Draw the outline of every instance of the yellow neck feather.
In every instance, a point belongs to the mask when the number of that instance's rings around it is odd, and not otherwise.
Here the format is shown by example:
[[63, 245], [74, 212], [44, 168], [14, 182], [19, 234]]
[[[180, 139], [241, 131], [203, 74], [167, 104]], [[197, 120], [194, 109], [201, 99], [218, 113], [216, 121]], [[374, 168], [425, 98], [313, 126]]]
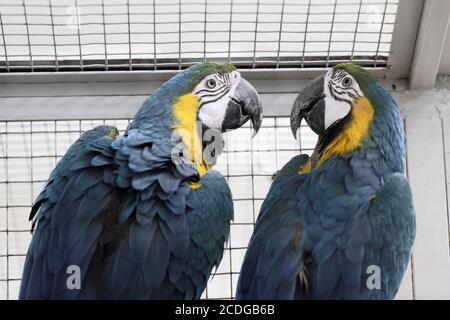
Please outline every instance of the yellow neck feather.
[[317, 167], [321, 166], [324, 162], [332, 156], [343, 154], [350, 152], [361, 146], [364, 139], [368, 134], [370, 125], [373, 119], [374, 110], [369, 100], [365, 97], [360, 97], [355, 100], [352, 107], [351, 115], [351, 119], [346, 127], [325, 149], [320, 156], [317, 165]]
[[[201, 137], [199, 137], [197, 126], [197, 116], [200, 103], [197, 97], [191, 92], [180, 97], [173, 109], [173, 114], [177, 121], [174, 128], [182, 139], [188, 150], [190, 159], [195, 166], [198, 172], [201, 177], [212, 167], [203, 160], [203, 149]], [[198, 185], [190, 185], [194, 187]]]
[[312, 168], [311, 169], [312, 164], [311, 163], [311, 159], [309, 159], [304, 165], [300, 166], [299, 171], [300, 174], [308, 173], [310, 172]]

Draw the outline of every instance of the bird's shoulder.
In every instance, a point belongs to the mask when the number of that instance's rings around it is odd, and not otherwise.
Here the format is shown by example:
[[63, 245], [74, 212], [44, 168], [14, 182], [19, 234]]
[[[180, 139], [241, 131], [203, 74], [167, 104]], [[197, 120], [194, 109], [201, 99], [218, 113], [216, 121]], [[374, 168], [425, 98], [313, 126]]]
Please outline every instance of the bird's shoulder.
[[186, 200], [187, 207], [186, 214], [187, 221], [188, 247], [187, 255], [193, 259], [178, 259], [172, 256], [171, 261], [168, 267], [168, 275], [171, 282], [162, 285], [168, 287], [175, 286], [181, 295], [180, 298], [185, 299], [200, 298], [209, 277], [214, 266], [217, 268], [222, 259], [225, 245], [230, 233], [230, 223], [233, 218], [233, 204], [231, 192], [225, 177], [220, 173], [211, 169], [200, 179], [196, 188], [191, 188]]
[[215, 170], [209, 170], [199, 181], [199, 186], [196, 188], [192, 188], [187, 198], [187, 204], [190, 209], [189, 216], [190, 219], [206, 219], [210, 221], [214, 220], [219, 221], [229, 221], [233, 219], [233, 203], [231, 190], [224, 176], [219, 172]]
[[[359, 206], [358, 210], [352, 212], [348, 219], [341, 221], [335, 219], [336, 213], [332, 210], [326, 215], [320, 215], [319, 220], [307, 225], [302, 241], [305, 249], [312, 254], [312, 269], [310, 283], [315, 297], [354, 298], [370, 297], [376, 299], [392, 299], [397, 291], [408, 262], [415, 234], [415, 221], [411, 193], [408, 182], [403, 174], [395, 173], [383, 178], [384, 182], [377, 192]], [[381, 280], [384, 286], [379, 290], [368, 290], [366, 283], [369, 276], [368, 269], [372, 266], [378, 266], [381, 270]], [[339, 281], [339, 275], [346, 282]]]
[[297, 155], [284, 165], [276, 174], [263, 203], [258, 218], [257, 223], [263, 223], [264, 220], [269, 219], [276, 219], [280, 218], [282, 214], [295, 214], [296, 198], [296, 194], [308, 175], [299, 174], [299, 169], [308, 162], [310, 156], [304, 155]]

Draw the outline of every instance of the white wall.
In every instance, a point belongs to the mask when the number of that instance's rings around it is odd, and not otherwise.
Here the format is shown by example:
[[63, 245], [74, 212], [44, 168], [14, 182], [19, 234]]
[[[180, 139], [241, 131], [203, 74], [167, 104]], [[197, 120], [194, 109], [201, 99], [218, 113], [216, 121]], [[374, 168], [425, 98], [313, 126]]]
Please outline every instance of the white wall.
[[440, 63], [439, 72], [439, 74], [446, 75], [450, 75], [450, 23], [447, 30], [447, 32], [446, 39]]
[[432, 299], [450, 299], [449, 217], [448, 199], [450, 195], [449, 189], [450, 177], [450, 97], [449, 82], [445, 79], [440, 79], [437, 89], [426, 91], [405, 91], [394, 94], [404, 116], [407, 139], [407, 170], [410, 183], [412, 188], [417, 217], [417, 233], [414, 248], [410, 272], [406, 276], [399, 298]]

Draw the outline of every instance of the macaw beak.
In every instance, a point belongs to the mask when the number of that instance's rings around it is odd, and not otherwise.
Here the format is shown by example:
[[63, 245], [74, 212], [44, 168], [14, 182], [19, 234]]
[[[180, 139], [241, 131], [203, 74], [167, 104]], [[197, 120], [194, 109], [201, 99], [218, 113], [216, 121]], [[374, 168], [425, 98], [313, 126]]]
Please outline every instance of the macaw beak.
[[308, 84], [301, 92], [296, 99], [292, 108], [290, 120], [292, 132], [295, 138], [299, 129], [302, 119], [305, 119], [310, 128], [318, 135], [322, 135], [325, 131], [325, 97], [324, 88], [325, 76], [320, 76]]
[[222, 123], [221, 131], [224, 132], [229, 129], [235, 129], [240, 127], [245, 124], [249, 120], [251, 120], [254, 130], [254, 136], [260, 129], [263, 116], [262, 105], [258, 94], [254, 87], [245, 79], [241, 78], [235, 90], [233, 95], [230, 99], [227, 107], [224, 119]]

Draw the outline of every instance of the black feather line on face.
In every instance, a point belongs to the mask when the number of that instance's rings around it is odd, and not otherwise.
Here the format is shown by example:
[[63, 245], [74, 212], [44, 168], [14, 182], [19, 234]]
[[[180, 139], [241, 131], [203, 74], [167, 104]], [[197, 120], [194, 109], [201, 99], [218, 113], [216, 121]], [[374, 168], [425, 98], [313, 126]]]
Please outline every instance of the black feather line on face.
[[[333, 88], [337, 89], [334, 91], [340, 94], [348, 93], [351, 96], [355, 96], [355, 97], [359, 96], [357, 90], [352, 87], [342, 87], [338, 85], [334, 85], [336, 86]], [[338, 91], [340, 90], [344, 90], [342, 91]], [[338, 88], [339, 90], [337, 90]]]
[[[337, 86], [331, 79], [328, 84], [329, 90], [330, 93], [332, 98], [337, 101], [345, 102], [352, 106], [352, 100], [346, 99], [342, 97], [346, 94], [351, 98], [355, 98], [359, 96], [357, 92], [354, 88], [344, 88]], [[337, 88], [344, 89], [344, 91], [337, 90]], [[351, 93], [350, 90], [355, 92], [355, 94]]]
[[213, 76], [217, 83], [222, 84], [223, 84], [224, 81], [223, 80], [222, 76], [220, 77], [216, 74], [214, 75]]
[[202, 102], [201, 103], [199, 107], [199, 108], [203, 107], [203, 106], [213, 102], [215, 102], [219, 100], [226, 95], [229, 91], [230, 90], [225, 90], [225, 92], [215, 99], [213, 100]]
[[347, 99], [336, 96], [335, 97], [334, 99], [337, 101], [344, 102], [348, 104], [349, 104], [350, 107], [352, 107], [352, 102], [351, 100], [347, 100]]
[[333, 89], [332, 81], [331, 79], [328, 83], [328, 88], [332, 98], [335, 98], [334, 90]]
[[230, 83], [230, 74], [226, 73], [228, 74], [225, 74], [225, 79], [224, 79], [226, 84], [229, 85]]
[[342, 70], [339, 70], [335, 72], [332, 77], [332, 80], [334, 80], [338, 82], [344, 78], [347, 74], [346, 72]]
[[[352, 105], [352, 99], [348, 99], [344, 98], [345, 94], [341, 92], [337, 91], [336, 91], [333, 97], [336, 101], [343, 101], [351, 105]], [[348, 93], [348, 96], [351, 98], [355, 98], [354, 94]], [[339, 94], [340, 94], [340, 96], [336, 95]]]
[[206, 94], [202, 96], [200, 96], [200, 100], [201, 99], [208, 97], [213, 97], [219, 95], [225, 91], [223, 90], [227, 90], [230, 88], [226, 86], [225, 86], [221, 88], [216, 90], [216, 92], [212, 94]]
[[193, 93], [197, 95], [203, 92], [207, 92], [210, 93], [215, 92], [219, 89], [215, 88], [213, 89], [202, 89], [196, 92]]

